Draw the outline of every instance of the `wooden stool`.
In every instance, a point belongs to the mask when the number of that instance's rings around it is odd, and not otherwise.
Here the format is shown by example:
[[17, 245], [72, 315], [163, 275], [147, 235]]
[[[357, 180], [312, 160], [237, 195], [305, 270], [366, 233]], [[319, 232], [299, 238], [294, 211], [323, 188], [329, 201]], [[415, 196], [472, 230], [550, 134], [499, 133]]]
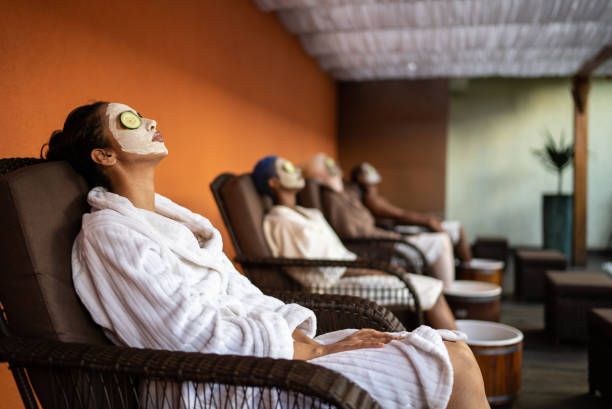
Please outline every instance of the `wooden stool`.
[[612, 309], [591, 309], [588, 314], [588, 329], [589, 337], [588, 360], [588, 369], [589, 391], [593, 395], [597, 390], [608, 399], [612, 399], [612, 376], [610, 376], [610, 368], [612, 368]]
[[588, 334], [587, 327], [587, 311], [592, 308], [612, 308], [612, 278], [602, 273], [574, 272], [553, 272], [547, 272], [547, 289], [545, 309], [545, 323], [547, 331], [553, 336], [555, 342], [566, 340], [586, 342]]
[[472, 247], [472, 253], [475, 258], [491, 259], [503, 262], [504, 264], [507, 262], [508, 254], [508, 240], [504, 237], [477, 237]]
[[556, 250], [546, 250], [518, 250], [515, 254], [515, 295], [521, 299], [543, 301], [545, 297], [545, 273], [549, 270], [565, 270], [567, 267], [567, 260], [563, 253]]

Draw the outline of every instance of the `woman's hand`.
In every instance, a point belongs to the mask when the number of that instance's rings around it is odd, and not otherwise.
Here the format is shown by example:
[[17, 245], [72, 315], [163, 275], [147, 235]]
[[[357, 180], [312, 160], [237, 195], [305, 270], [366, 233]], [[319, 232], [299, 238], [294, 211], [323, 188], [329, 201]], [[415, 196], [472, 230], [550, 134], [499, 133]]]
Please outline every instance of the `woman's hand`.
[[324, 350], [324, 355], [336, 353], [345, 351], [368, 348], [381, 348], [386, 344], [394, 340], [400, 339], [400, 337], [381, 332], [371, 329], [362, 329], [335, 343], [322, 346]]
[[427, 222], [427, 226], [435, 232], [444, 232], [445, 230], [443, 229], [441, 220], [435, 217], [430, 217]]
[[333, 344], [323, 345], [319, 344], [307, 337], [310, 341], [309, 343], [301, 342], [297, 340], [294, 333], [294, 339], [296, 339], [294, 343], [294, 359], [300, 359], [307, 360], [326, 355], [352, 350], [368, 348], [381, 348], [386, 344], [394, 340], [401, 339], [399, 337], [384, 333], [371, 329], [362, 329]]

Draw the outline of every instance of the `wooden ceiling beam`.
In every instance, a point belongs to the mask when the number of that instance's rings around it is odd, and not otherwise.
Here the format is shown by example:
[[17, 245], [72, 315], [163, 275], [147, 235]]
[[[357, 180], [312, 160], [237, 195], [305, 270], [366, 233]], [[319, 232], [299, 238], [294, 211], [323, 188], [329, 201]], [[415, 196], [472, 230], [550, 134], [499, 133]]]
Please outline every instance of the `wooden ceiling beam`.
[[592, 59], [585, 61], [581, 67], [578, 71], [575, 76], [578, 77], [589, 77], [593, 71], [610, 58], [612, 58], [612, 43], [603, 47]]

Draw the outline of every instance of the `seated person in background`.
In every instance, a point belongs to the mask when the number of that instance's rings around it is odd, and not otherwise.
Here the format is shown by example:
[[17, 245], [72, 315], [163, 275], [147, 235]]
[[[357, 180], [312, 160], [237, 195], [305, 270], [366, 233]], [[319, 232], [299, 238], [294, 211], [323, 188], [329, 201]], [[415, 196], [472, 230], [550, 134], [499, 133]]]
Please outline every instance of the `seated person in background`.
[[352, 169], [351, 174], [351, 181], [361, 188], [362, 201], [374, 216], [378, 217], [391, 219], [398, 224], [420, 226], [435, 232], [445, 232], [449, 234], [454, 245], [455, 254], [460, 261], [467, 262], [472, 259], [471, 250], [465, 234], [459, 222], [457, 221], [446, 221], [434, 216], [424, 213], [402, 209], [392, 204], [379, 193], [378, 186], [382, 180], [377, 170], [367, 162], [363, 162]]
[[390, 334], [369, 330], [345, 330], [325, 334], [315, 339], [316, 317], [312, 311], [297, 304], [289, 304], [265, 295], [236, 270], [224, 253], [220, 234], [207, 219], [155, 193], [155, 167], [168, 154], [155, 120], [145, 119], [128, 105], [98, 102], [77, 108], [68, 115], [62, 130], [54, 132], [48, 142], [47, 160], [67, 160], [92, 188], [87, 197], [92, 212], [84, 214], [80, 233], [75, 240], [72, 253], [73, 281], [77, 294], [96, 322], [113, 342], [133, 347], [306, 360], [341, 373], [365, 389], [386, 409], [413, 408], [488, 408], [482, 376], [468, 346], [459, 340], [463, 334], [446, 330], [436, 330], [423, 326], [411, 332]]
[[[275, 257], [318, 259], [354, 260], [358, 257], [346, 248], [318, 209], [305, 208], [296, 205], [296, 195], [304, 186], [304, 180], [299, 170], [294, 168], [293, 163], [273, 155], [262, 159], [255, 165], [252, 175], [256, 188], [260, 193], [270, 195], [276, 204], [264, 217], [263, 230], [268, 245]], [[390, 297], [386, 294], [383, 298], [374, 295], [366, 297], [382, 304], [406, 304], [411, 301], [405, 285], [398, 278], [379, 271], [358, 269], [348, 269], [341, 267], [320, 267], [318, 268], [293, 268], [288, 271], [290, 275], [306, 288], [311, 288], [316, 291], [339, 294], [362, 295], [350, 290], [357, 288], [375, 288], [396, 289], [402, 297]], [[456, 329], [454, 317], [442, 294], [442, 282], [436, 278], [412, 274], [407, 275], [418, 295], [429, 322], [435, 328]]]
[[[414, 245], [423, 252], [430, 266], [432, 275], [443, 281], [445, 289], [451, 285], [455, 277], [455, 271], [453, 251], [449, 236], [445, 233], [424, 233], [405, 237], [398, 233], [382, 229], [377, 227], [373, 215], [365, 206], [357, 193], [344, 188], [342, 177], [342, 171], [335, 161], [323, 153], [319, 153], [312, 158], [306, 168], [306, 176], [316, 180], [327, 188], [322, 190], [322, 203], [327, 220], [341, 238], [357, 238], [361, 237], [374, 238], [389, 238], [399, 240], [404, 240]], [[410, 257], [415, 257], [409, 248], [400, 245], [396, 248]]]

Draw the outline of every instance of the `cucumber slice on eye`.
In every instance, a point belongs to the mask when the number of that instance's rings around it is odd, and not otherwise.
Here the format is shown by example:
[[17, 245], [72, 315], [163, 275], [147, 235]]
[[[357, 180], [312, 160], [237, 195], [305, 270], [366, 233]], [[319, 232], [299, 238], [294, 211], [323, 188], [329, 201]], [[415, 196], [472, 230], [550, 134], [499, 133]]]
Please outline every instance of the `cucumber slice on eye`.
[[285, 172], [290, 173], [290, 174], [295, 173], [296, 170], [293, 164], [289, 161], [285, 161], [282, 167]]
[[122, 125], [126, 128], [131, 129], [135, 129], [139, 128], [142, 123], [142, 122], [141, 118], [131, 111], [125, 111], [120, 114], [120, 121]]

